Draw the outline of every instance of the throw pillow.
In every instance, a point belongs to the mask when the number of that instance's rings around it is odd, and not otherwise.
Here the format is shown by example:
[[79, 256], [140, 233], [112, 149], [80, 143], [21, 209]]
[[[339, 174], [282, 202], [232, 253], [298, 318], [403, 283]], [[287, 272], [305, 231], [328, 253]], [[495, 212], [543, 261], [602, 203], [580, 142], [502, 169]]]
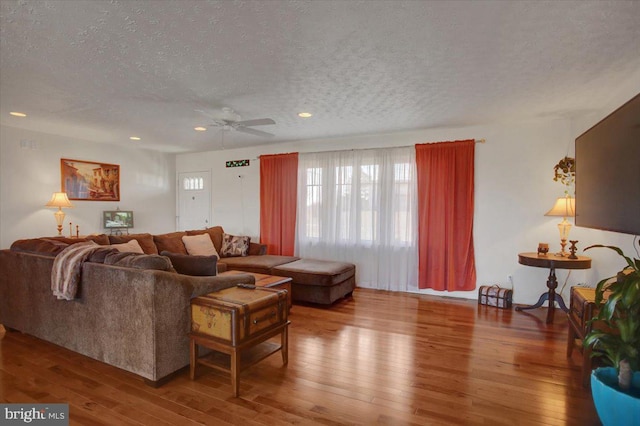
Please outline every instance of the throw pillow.
[[189, 236], [183, 236], [182, 240], [189, 255], [206, 256], [215, 256], [219, 257], [217, 252], [214, 246], [210, 234], [204, 234]]
[[149, 255], [140, 253], [122, 252], [114, 252], [106, 255], [104, 259], [104, 264], [137, 269], [150, 270], [171, 271], [171, 262], [166, 257], [158, 255]]
[[169, 258], [173, 267], [179, 274], [195, 276], [215, 276], [217, 273], [217, 266], [218, 256], [209, 256], [187, 255], [165, 251], [160, 254]]
[[246, 236], [236, 236], [224, 233], [223, 236], [221, 252], [221, 257], [228, 257], [247, 256], [249, 251], [250, 243], [250, 237]]
[[144, 252], [137, 240], [133, 239], [125, 243], [118, 244], [114, 244], [110, 245], [111, 248], [115, 248], [120, 252], [126, 252], [144, 254]]
[[119, 253], [119, 251], [110, 247], [104, 247], [98, 249], [91, 253], [88, 259], [89, 262], [98, 263], [105, 263], [105, 259], [107, 255], [114, 253]]
[[186, 231], [187, 235], [198, 235], [206, 233], [210, 236], [216, 250], [220, 253], [222, 242], [222, 237], [224, 232], [222, 226], [217, 226], [205, 229], [191, 230]]

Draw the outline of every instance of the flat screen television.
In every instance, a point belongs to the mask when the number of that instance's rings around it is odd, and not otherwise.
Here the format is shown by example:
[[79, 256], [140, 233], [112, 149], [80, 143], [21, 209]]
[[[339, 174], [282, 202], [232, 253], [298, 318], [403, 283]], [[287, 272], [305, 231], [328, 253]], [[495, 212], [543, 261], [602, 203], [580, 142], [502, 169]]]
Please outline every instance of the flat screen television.
[[103, 227], [106, 229], [112, 229], [133, 228], [134, 224], [132, 211], [124, 211], [118, 210], [116, 211], [103, 211]]
[[584, 133], [575, 140], [576, 180], [576, 213], [575, 222], [577, 226], [631, 234], [640, 236], [640, 93]]

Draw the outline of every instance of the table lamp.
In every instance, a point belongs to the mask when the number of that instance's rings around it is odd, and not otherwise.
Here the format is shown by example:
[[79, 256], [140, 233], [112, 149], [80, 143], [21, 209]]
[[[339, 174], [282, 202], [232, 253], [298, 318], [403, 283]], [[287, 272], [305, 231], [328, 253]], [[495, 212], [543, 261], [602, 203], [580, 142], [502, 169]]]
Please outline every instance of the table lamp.
[[66, 193], [64, 192], [54, 192], [51, 199], [45, 206], [48, 207], [58, 207], [58, 210], [54, 214], [57, 225], [58, 231], [58, 235], [61, 236], [65, 214], [62, 210], [63, 207], [68, 208], [72, 208], [73, 206], [70, 202]]
[[557, 254], [564, 257], [569, 254], [564, 250], [567, 243], [568, 235], [572, 225], [567, 221], [567, 217], [575, 217], [575, 199], [568, 195], [557, 199], [553, 207], [544, 216], [554, 216], [563, 217], [563, 221], [557, 225], [560, 233], [561, 243], [561, 252]]

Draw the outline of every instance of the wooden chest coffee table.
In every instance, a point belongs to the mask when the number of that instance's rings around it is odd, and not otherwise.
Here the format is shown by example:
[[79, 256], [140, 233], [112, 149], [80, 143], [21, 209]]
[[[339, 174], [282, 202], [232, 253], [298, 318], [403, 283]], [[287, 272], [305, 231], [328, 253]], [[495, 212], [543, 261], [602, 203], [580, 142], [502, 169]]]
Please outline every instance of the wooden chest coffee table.
[[292, 306], [291, 283], [292, 279], [288, 277], [276, 276], [264, 274], [234, 270], [222, 272], [217, 275], [232, 275], [247, 274], [255, 276], [255, 286], [260, 287], [282, 289], [287, 290], [287, 299], [288, 309], [290, 310]]
[[[230, 373], [234, 398], [239, 395], [239, 375], [241, 370], [250, 366], [278, 351], [282, 353], [283, 365], [288, 363], [288, 311], [285, 291], [276, 289], [256, 287], [250, 289], [239, 287], [233, 287], [194, 298], [191, 302], [190, 365], [190, 379], [195, 379], [197, 365], [201, 364]], [[202, 357], [198, 357], [198, 346], [203, 346], [213, 350], [212, 354]], [[280, 345], [267, 340], [280, 334]]]

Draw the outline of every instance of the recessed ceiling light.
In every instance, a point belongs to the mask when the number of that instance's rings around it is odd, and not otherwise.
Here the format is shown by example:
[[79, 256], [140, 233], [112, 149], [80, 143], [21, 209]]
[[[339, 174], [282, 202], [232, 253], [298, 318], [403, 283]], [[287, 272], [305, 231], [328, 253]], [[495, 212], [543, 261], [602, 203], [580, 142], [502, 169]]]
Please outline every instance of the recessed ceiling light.
[[207, 130], [205, 127], [195, 127], [194, 130], [201, 132], [203, 132]]
[[9, 114], [16, 117], [26, 117], [27, 115], [25, 113], [17, 112], [10, 112]]
[[307, 112], [302, 112], [298, 113], [298, 116], [302, 118], [308, 118], [312, 116], [312, 114]]
[[128, 139], [135, 141], [140, 141], [141, 139], [141, 138], [136, 136], [132, 136]]

